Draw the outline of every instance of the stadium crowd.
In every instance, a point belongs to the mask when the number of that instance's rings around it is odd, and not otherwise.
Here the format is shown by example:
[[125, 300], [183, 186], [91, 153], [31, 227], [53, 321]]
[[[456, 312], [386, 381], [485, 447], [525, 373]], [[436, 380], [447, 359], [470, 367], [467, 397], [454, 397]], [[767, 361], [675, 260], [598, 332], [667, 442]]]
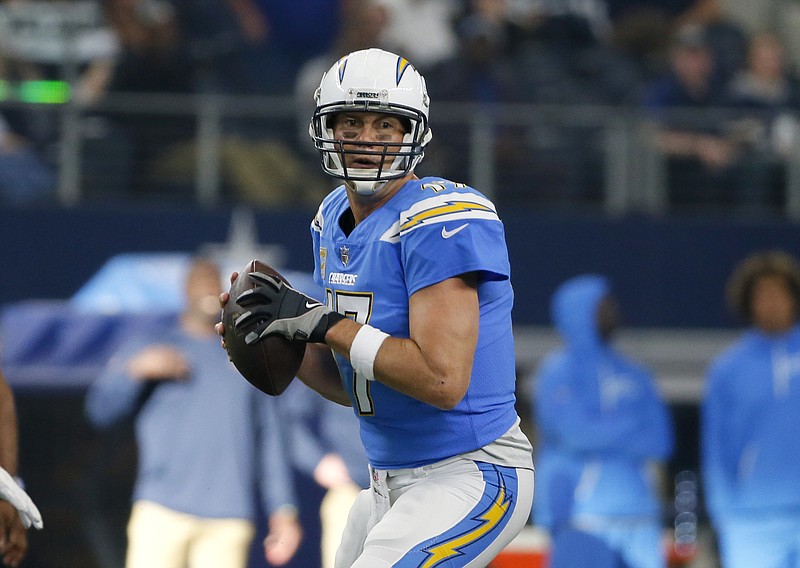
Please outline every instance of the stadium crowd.
[[[54, 202], [65, 144], [81, 143], [81, 193], [98, 198], [153, 196], [183, 200], [194, 191], [197, 145], [195, 117], [183, 111], [163, 111], [155, 100], [139, 110], [108, 107], [108, 98], [118, 93], [252, 95], [297, 98], [283, 121], [232, 115], [223, 121], [219, 153], [224, 198], [266, 206], [315, 203], [326, 189], [323, 177], [295, 175], [315, 159], [307, 135], [309, 81], [344, 53], [371, 45], [400, 52], [429, 77], [429, 88], [438, 105], [474, 103], [498, 123], [491, 133], [499, 199], [519, 204], [597, 203], [602, 190], [607, 120], [633, 110], [644, 119], [653, 145], [664, 159], [670, 204], [773, 213], [781, 211], [786, 200], [787, 160], [796, 144], [800, 47], [790, 28], [800, 11], [794, 2], [773, 0], [760, 11], [739, 0], [587, 0], [582, 2], [515, 0], [203, 0], [73, 0], [65, 4], [39, 0], [24, 0], [0, 4], [0, 70], [6, 86], [1, 122], [0, 195], [6, 203]], [[470, 181], [463, 156], [470, 137], [464, 125], [442, 120], [424, 167], [443, 176]], [[17, 105], [9, 100], [42, 97], [38, 80], [70, 85], [63, 97], [81, 104], [81, 119], [68, 136], [52, 105]], [[552, 107], [588, 109], [592, 119], [573, 123], [560, 114], [554, 120], [502, 120], [492, 104], [538, 105], [519, 112]]]

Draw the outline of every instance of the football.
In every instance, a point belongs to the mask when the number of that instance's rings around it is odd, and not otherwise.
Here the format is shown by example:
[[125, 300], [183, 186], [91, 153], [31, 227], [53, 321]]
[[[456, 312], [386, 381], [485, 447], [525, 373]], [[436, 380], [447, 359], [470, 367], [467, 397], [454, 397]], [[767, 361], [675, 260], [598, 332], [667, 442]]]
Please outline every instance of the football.
[[237, 318], [248, 309], [236, 304], [236, 298], [246, 290], [257, 287], [258, 283], [247, 276], [251, 272], [260, 272], [275, 276], [288, 284], [287, 280], [272, 267], [258, 260], [252, 260], [240, 271], [238, 276], [231, 285], [229, 292], [230, 298], [222, 312], [222, 321], [224, 328], [224, 342], [229, 358], [242, 376], [254, 386], [266, 394], [274, 396], [281, 394], [293, 380], [297, 373], [305, 353], [306, 341], [290, 341], [281, 336], [269, 336], [252, 345], [246, 344], [245, 337], [252, 327], [245, 330], [236, 330], [233, 325]]

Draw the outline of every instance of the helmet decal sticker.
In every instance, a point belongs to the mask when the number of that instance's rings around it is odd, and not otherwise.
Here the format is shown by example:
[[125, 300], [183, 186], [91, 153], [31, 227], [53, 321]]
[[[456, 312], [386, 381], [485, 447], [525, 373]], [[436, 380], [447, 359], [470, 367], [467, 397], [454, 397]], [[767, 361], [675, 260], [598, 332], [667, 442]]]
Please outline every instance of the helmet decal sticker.
[[408, 67], [410, 66], [410, 62], [406, 59], [402, 57], [398, 57], [397, 63], [396, 76], [396, 82], [398, 86], [403, 75]]

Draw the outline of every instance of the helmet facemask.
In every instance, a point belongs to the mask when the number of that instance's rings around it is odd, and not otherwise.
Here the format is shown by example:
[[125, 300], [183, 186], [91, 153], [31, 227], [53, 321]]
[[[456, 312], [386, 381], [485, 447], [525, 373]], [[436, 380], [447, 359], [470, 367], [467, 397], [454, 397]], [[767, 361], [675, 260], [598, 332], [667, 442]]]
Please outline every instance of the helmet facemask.
[[[368, 195], [379, 191], [387, 181], [401, 178], [409, 174], [423, 158], [425, 146], [431, 138], [431, 131], [428, 126], [427, 113], [429, 102], [423, 78], [402, 58], [384, 51], [373, 49], [355, 53], [343, 58], [328, 71], [315, 95], [317, 106], [309, 128], [309, 132], [320, 155], [323, 170], [333, 177], [345, 180], [347, 186], [355, 192]], [[367, 112], [393, 115], [408, 126], [401, 142], [368, 142], [335, 138], [332, 125], [336, 115], [341, 113]], [[345, 157], [352, 155], [379, 157], [377, 168], [348, 168]], [[344, 74], [349, 67], [350, 73]], [[379, 89], [384, 84], [388, 87]]]

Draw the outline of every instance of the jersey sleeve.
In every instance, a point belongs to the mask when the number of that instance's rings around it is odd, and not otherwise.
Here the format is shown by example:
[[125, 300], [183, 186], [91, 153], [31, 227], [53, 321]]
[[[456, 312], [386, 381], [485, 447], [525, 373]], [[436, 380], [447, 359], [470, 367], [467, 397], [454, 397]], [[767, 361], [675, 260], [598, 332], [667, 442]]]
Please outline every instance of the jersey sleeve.
[[419, 201], [401, 214], [400, 225], [401, 252], [409, 296], [420, 289], [452, 277], [469, 272], [479, 272], [481, 280], [504, 280], [510, 278], [510, 269], [503, 225], [491, 201], [476, 193], [464, 191], [441, 194]]

